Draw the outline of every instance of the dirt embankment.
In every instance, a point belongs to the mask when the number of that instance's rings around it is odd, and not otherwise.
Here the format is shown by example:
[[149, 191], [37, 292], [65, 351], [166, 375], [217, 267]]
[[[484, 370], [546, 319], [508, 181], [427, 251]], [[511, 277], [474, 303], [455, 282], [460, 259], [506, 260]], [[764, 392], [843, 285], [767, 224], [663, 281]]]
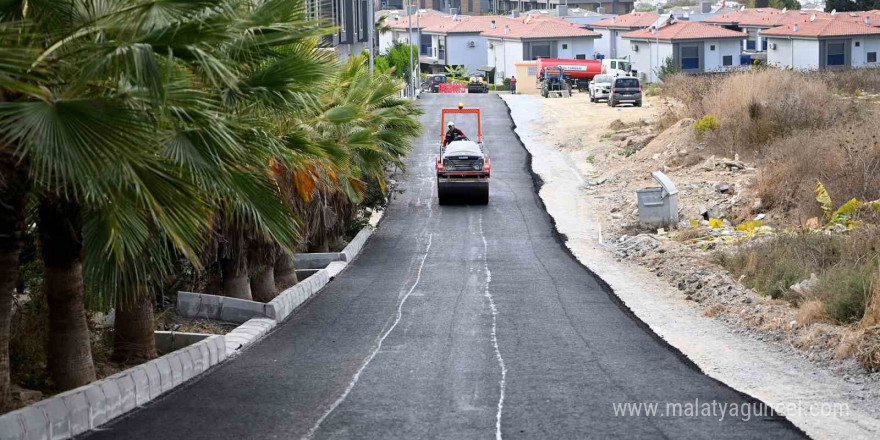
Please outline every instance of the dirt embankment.
[[[663, 104], [660, 98], [650, 98], [644, 108], [611, 108], [603, 104], [591, 104], [585, 95], [576, 95], [569, 99], [544, 100], [542, 120], [532, 124], [532, 130], [546, 135], [547, 144], [567, 153], [586, 179], [581, 189], [588, 196], [608, 249], [619, 259], [637, 262], [671, 284], [707, 316], [719, 319], [737, 331], [758, 339], [775, 343], [830, 370], [852, 382], [878, 385], [880, 374], [868, 372], [859, 362], [859, 353], [875, 354], [864, 331], [823, 321], [815, 322], [788, 302], [761, 295], [743, 285], [715, 261], [718, 250], [731, 247], [746, 238], [752, 239], [785, 228], [791, 220], [780, 213], [764, 210], [758, 194], [759, 164], [713, 154], [714, 149], [695, 133], [693, 119], [682, 119], [664, 131], [656, 129]], [[641, 188], [658, 186], [650, 174], [655, 171], [664, 171], [680, 189], [680, 225], [675, 231], [648, 230], [639, 226], [635, 191]], [[734, 227], [749, 220], [759, 220], [746, 227]]]

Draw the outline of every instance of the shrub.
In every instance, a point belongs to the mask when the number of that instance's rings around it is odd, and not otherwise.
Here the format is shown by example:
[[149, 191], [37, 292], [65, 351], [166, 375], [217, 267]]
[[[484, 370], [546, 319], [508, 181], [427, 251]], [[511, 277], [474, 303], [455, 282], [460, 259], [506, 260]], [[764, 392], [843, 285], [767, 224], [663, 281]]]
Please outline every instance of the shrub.
[[[880, 126], [880, 116], [874, 115], [862, 123], [826, 130], [809, 130], [771, 143], [768, 147], [768, 162], [759, 176], [757, 195], [767, 207], [781, 210], [803, 219], [822, 216], [822, 212], [815, 201], [814, 190], [816, 179], [820, 179], [836, 202], [840, 204], [852, 198], [867, 201], [880, 199], [880, 139], [876, 133], [865, 128]], [[868, 221], [877, 222], [876, 218]]]
[[696, 76], [674, 75], [663, 83], [664, 93], [679, 104], [668, 108], [678, 119], [689, 118], [697, 119], [711, 114], [721, 123], [715, 146], [723, 154], [734, 153], [763, 155], [765, 144], [773, 140], [806, 130], [830, 128], [840, 121], [851, 121], [856, 115], [857, 107], [852, 103], [834, 97], [824, 82], [795, 72], [768, 68], [708, 76]]
[[714, 116], [710, 115], [706, 115], [701, 118], [695, 121], [694, 128], [695, 133], [701, 136], [710, 131], [716, 131], [720, 128], [720, 124]]
[[661, 81], [663, 81], [669, 77], [679, 74], [681, 70], [675, 63], [671, 56], [665, 58], [663, 63], [657, 70], [657, 74]]
[[842, 324], [857, 322], [864, 316], [866, 305], [871, 288], [873, 272], [876, 265], [872, 262], [865, 265], [857, 266], [845, 264], [836, 265], [829, 268], [819, 277], [818, 285], [814, 288], [814, 292], [824, 304], [825, 310], [832, 319]]
[[[880, 228], [866, 226], [844, 234], [832, 235], [820, 232], [807, 231], [789, 234], [782, 234], [760, 241], [746, 243], [734, 249], [716, 254], [716, 261], [728, 269], [735, 277], [744, 277], [744, 284], [767, 296], [785, 299], [794, 304], [807, 304], [813, 301], [821, 301], [826, 316], [840, 323], [853, 323], [861, 320], [875, 319], [866, 310], [866, 304], [873, 304], [868, 310], [874, 310], [873, 302], [868, 302], [873, 290], [879, 290], [873, 283], [873, 279], [880, 279]], [[817, 274], [818, 282], [811, 288], [806, 298], [790, 290], [790, 286], [809, 278], [811, 273]], [[815, 316], [819, 315], [814, 310], [807, 314]]]

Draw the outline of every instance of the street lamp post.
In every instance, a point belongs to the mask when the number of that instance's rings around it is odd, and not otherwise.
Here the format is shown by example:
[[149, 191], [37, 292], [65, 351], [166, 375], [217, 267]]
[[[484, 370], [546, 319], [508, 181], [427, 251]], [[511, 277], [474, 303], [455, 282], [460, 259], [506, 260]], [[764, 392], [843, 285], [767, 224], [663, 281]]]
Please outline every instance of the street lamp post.
[[375, 27], [374, 0], [368, 0], [368, 12], [370, 23], [368, 30], [369, 45], [368, 47], [369, 69], [372, 74], [374, 71], [374, 31]]

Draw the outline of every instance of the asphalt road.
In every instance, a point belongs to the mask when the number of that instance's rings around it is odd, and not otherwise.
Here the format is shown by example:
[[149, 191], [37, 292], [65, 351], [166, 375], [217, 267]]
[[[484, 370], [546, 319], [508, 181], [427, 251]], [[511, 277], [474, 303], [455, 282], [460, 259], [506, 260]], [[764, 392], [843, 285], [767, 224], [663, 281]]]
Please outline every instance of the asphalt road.
[[[496, 95], [431, 95], [422, 97], [426, 130], [408, 160], [409, 170], [377, 233], [371, 238], [362, 255], [314, 299], [262, 341], [200, 379], [88, 436], [92, 439], [239, 439], [243, 438], [390, 439], [444, 438], [455, 439], [530, 438], [564, 439], [601, 438], [803, 438], [802, 434], [782, 418], [754, 414], [761, 404], [705, 376], [631, 316], [597, 280], [570, 255], [554, 234], [552, 222], [542, 207], [528, 165], [529, 158], [513, 132], [506, 106]], [[482, 110], [484, 136], [493, 160], [489, 206], [438, 206], [432, 165], [439, 141], [440, 108], [455, 106], [459, 100]], [[615, 413], [615, 403], [658, 403], [655, 416], [623, 416]], [[670, 414], [679, 407], [683, 417]]]

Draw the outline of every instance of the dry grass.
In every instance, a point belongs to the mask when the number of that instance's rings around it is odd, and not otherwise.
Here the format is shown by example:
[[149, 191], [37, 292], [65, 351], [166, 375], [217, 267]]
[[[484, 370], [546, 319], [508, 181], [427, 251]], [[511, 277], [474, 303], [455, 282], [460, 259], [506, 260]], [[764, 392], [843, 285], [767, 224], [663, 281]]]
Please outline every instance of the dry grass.
[[720, 122], [720, 128], [711, 135], [706, 137], [707, 144], [714, 148], [716, 153], [729, 155], [738, 154], [744, 157], [762, 157], [769, 141], [803, 130], [821, 129], [848, 118], [855, 112], [857, 106], [850, 101], [837, 98], [822, 80], [807, 77], [797, 72], [771, 69], [763, 69], [723, 75], [703, 76], [676, 76], [664, 82], [664, 89], [667, 95], [680, 104], [667, 107], [665, 111], [674, 113], [674, 118], [666, 117], [662, 120], [676, 120], [687, 117], [698, 119], [710, 114]]
[[816, 323], [825, 322], [828, 320], [828, 316], [824, 308], [824, 304], [818, 300], [810, 300], [801, 304], [797, 311], [796, 320], [799, 325], [808, 325]]
[[804, 74], [806, 77], [823, 81], [828, 87], [841, 93], [853, 95], [859, 93], [880, 93], [880, 69], [846, 69], [842, 70], [825, 70], [808, 72]]
[[707, 307], [704, 311], [704, 316], [709, 317], [713, 317], [718, 315], [726, 311], [726, 306], [720, 303], [716, 303]]
[[858, 124], [827, 130], [813, 130], [800, 133], [773, 142], [768, 148], [768, 159], [759, 177], [758, 194], [768, 209], [775, 209], [799, 219], [821, 216], [822, 212], [815, 202], [814, 189], [817, 178], [825, 185], [835, 202], [839, 205], [852, 198], [863, 200], [873, 200], [880, 196], [880, 138], [875, 130], [869, 130], [865, 127], [880, 127], [880, 115], [872, 114]]

